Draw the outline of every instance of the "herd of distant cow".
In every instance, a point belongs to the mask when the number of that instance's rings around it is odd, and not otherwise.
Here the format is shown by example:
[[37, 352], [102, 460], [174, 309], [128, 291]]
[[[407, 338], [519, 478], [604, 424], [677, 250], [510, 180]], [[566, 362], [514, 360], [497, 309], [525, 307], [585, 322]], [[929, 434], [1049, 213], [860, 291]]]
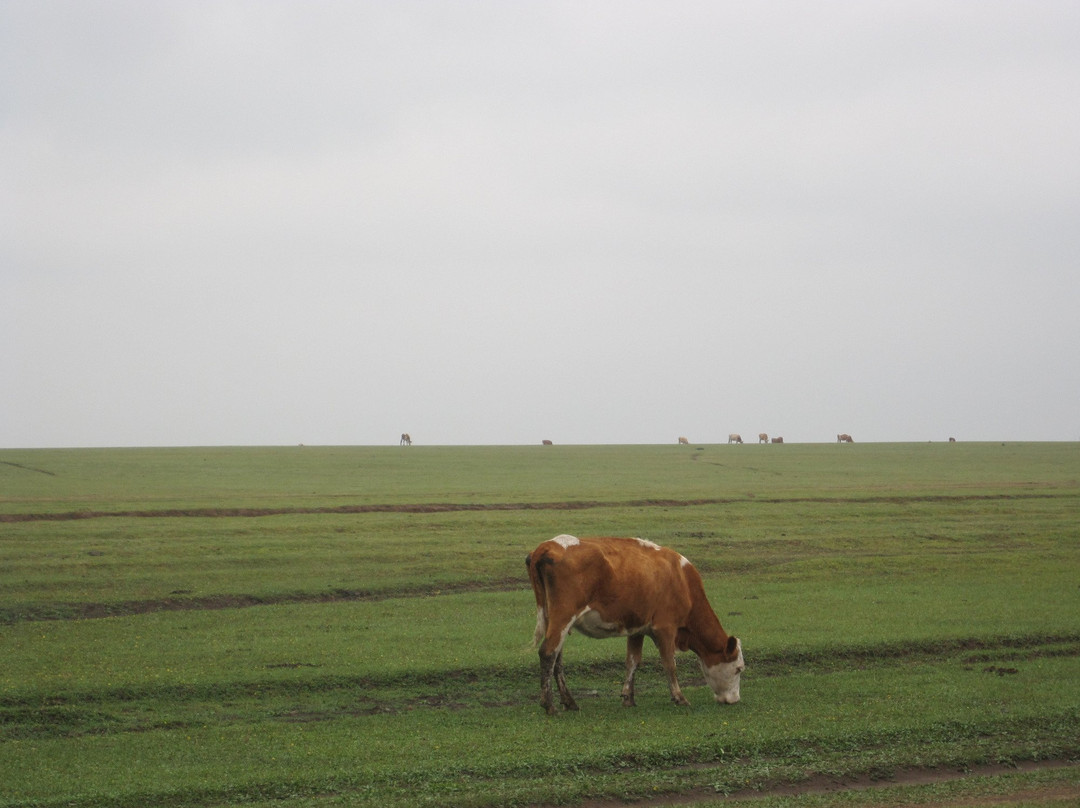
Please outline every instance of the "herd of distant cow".
[[[769, 437], [768, 433], [758, 433], [758, 444], [784, 444], [784, 438], [780, 436]], [[743, 437], [738, 433], [729, 433], [727, 444], [744, 444]], [[836, 437], [838, 443], [854, 443], [852, 436], [846, 433], [838, 433]], [[412, 446], [412, 440], [408, 433], [402, 433], [400, 440], [400, 445]], [[679, 436], [678, 445], [689, 445], [690, 441], [684, 436]], [[545, 446], [550, 446], [554, 443], [548, 439], [544, 439], [540, 442]], [[947, 441], [951, 443], [956, 442], [956, 438], [950, 436]]]
[[[758, 444], [783, 444], [785, 439], [781, 436], [775, 436], [770, 438], [768, 434], [763, 432], [758, 434]], [[743, 444], [744, 441], [740, 433], [729, 433], [727, 443], [730, 444]], [[839, 433], [837, 436], [837, 443], [854, 443], [852, 437], [846, 433]], [[689, 445], [689, 440], [684, 436], [680, 436], [677, 441], [681, 445]], [[950, 441], [956, 441], [950, 437]]]
[[[758, 433], [758, 444], [784, 444], [784, 438], [780, 436], [770, 438], [767, 433]], [[744, 441], [740, 434], [736, 433], [729, 433], [727, 444], [742, 444]], [[847, 433], [838, 433], [836, 436], [837, 443], [854, 443], [852, 436]], [[681, 435], [678, 439], [678, 443], [682, 445], [689, 445], [689, 440]], [[948, 443], [955, 443], [957, 438], [949, 436]]]

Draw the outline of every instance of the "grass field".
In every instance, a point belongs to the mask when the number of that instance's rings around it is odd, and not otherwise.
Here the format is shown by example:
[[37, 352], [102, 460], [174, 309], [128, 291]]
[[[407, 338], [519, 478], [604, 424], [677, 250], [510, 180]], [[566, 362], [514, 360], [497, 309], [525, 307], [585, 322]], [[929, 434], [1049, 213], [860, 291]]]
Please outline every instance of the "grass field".
[[[1076, 805], [1080, 794], [1080, 443], [753, 446], [352, 447], [0, 450], [0, 806], [268, 806], [545, 805], [666, 798], [667, 804], [844, 805], [981, 804]], [[522, 560], [538, 542], [562, 533], [639, 535], [673, 547], [696, 563], [724, 627], [743, 639], [747, 668], [738, 705], [715, 705], [691, 655], [680, 655], [681, 679], [692, 708], [672, 706], [654, 648], [648, 644], [634, 710], [620, 707], [623, 643], [571, 637], [566, 650], [568, 680], [583, 709], [549, 719], [538, 707], [538, 662], [530, 642], [536, 615]]]

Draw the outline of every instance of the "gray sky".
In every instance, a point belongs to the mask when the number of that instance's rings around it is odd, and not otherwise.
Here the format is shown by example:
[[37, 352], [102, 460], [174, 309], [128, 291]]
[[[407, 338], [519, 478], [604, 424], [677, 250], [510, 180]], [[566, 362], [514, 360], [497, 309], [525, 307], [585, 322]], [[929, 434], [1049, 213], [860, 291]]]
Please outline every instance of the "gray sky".
[[723, 442], [730, 431], [778, 434], [793, 442], [829, 441], [841, 430], [861, 440], [1080, 440], [1080, 6], [1075, 0], [996, 2], [271, 2], [0, 0], [0, 447], [239, 444], [384, 444], [408, 430], [418, 444], [638, 443]]

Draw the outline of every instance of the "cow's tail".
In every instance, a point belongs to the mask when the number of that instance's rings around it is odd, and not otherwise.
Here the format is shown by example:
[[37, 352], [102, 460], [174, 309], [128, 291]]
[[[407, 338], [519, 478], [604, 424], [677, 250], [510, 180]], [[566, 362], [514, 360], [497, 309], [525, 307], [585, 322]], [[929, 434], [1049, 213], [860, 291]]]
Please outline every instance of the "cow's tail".
[[537, 607], [537, 620], [531, 647], [535, 648], [544, 640], [547, 630], [547, 587], [544, 572], [554, 561], [544, 553], [526, 555], [526, 565], [535, 596]]

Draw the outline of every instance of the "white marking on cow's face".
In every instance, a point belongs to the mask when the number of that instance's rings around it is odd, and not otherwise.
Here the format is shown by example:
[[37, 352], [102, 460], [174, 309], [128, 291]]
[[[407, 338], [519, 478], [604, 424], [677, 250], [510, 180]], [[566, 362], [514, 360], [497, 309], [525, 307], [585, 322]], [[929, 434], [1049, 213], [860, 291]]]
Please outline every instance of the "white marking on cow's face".
[[634, 539], [644, 547], [660, 551], [661, 547], [655, 543], [651, 541], [639, 538]]
[[708, 667], [701, 660], [701, 667], [707, 683], [714, 694], [715, 700], [719, 703], [735, 704], [740, 700], [740, 688], [741, 674], [745, 667], [740, 640], [737, 644], [737, 657], [733, 662], [721, 663]]
[[580, 540], [576, 537], [565, 534], [561, 534], [551, 540], [561, 545], [565, 549], [580, 544]]

